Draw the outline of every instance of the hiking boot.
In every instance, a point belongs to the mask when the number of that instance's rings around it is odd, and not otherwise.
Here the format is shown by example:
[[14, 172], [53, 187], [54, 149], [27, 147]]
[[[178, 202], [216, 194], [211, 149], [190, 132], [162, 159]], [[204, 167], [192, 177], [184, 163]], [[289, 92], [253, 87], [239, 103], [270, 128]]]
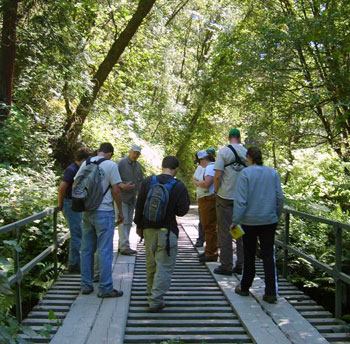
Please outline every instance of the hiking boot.
[[211, 257], [209, 257], [203, 256], [199, 258], [199, 262], [204, 262], [202, 263], [209, 262], [216, 262], [217, 260], [217, 258]]
[[114, 289], [112, 291], [105, 293], [99, 293], [97, 296], [100, 298], [112, 298], [119, 297], [123, 296], [123, 291], [119, 291]]
[[223, 275], [232, 276], [232, 271], [225, 270], [220, 266], [216, 268], [212, 271], [216, 274]]
[[164, 301], [163, 303], [150, 306], [148, 309], [148, 312], [153, 313], [157, 313], [161, 311], [165, 306], [165, 305]]
[[85, 295], [91, 294], [94, 290], [94, 288], [92, 287], [83, 289], [81, 289], [81, 293]]
[[239, 285], [238, 284], [235, 288], [235, 293], [240, 295], [243, 296], [249, 296], [249, 291], [245, 291], [241, 290], [241, 286]]
[[204, 243], [203, 241], [199, 240], [197, 240], [194, 246], [197, 247], [203, 247]]
[[242, 274], [242, 267], [237, 266], [233, 268], [232, 272], [240, 275]]
[[263, 300], [267, 302], [272, 304], [273, 303], [277, 302], [277, 298], [276, 295], [265, 295], [267, 294], [263, 295]]
[[137, 251], [130, 248], [127, 249], [122, 251], [120, 251], [121, 256], [122, 255], [129, 255], [127, 256], [133, 255], [137, 253]]

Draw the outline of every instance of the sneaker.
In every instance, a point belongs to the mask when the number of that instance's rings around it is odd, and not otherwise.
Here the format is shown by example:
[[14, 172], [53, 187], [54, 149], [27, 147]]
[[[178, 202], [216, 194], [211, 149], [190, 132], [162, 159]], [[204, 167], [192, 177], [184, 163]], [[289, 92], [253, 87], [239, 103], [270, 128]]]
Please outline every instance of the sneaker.
[[199, 254], [198, 253], [198, 258], [205, 257], [205, 253], [204, 252]]
[[137, 253], [137, 251], [130, 248], [127, 249], [123, 251], [120, 251], [120, 254], [123, 255], [133, 255]]
[[273, 303], [277, 302], [277, 298], [276, 295], [265, 295], [267, 294], [263, 295], [263, 300], [267, 302], [272, 304]]
[[81, 293], [85, 295], [91, 294], [94, 290], [94, 289], [93, 287], [89, 287], [91, 288], [81, 289]]
[[242, 267], [237, 266], [233, 268], [232, 272], [240, 275], [242, 274]]
[[203, 256], [199, 258], [199, 262], [204, 262], [202, 263], [209, 262], [216, 262], [217, 260], [217, 258]]
[[150, 306], [148, 309], [148, 312], [153, 313], [157, 313], [161, 311], [165, 306], [165, 305], [164, 301], [163, 303]]
[[112, 291], [105, 293], [99, 293], [97, 296], [100, 298], [112, 298], [119, 297], [123, 296], [123, 291], [119, 291], [114, 289]]
[[239, 285], [238, 284], [235, 288], [235, 293], [240, 295], [243, 296], [249, 296], [249, 291], [245, 291], [241, 290], [241, 286]]
[[199, 240], [197, 240], [194, 246], [197, 247], [203, 247], [204, 243], [203, 241]]
[[231, 276], [232, 276], [232, 271], [230, 271], [224, 270], [220, 265], [219, 267], [215, 268], [213, 272], [216, 274]]

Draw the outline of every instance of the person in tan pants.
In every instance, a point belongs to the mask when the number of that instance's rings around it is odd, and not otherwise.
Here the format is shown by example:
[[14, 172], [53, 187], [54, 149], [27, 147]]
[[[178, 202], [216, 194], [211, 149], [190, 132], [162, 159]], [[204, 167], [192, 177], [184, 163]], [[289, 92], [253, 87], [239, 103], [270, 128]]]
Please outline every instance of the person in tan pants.
[[199, 257], [200, 262], [204, 262], [217, 261], [218, 255], [218, 238], [216, 224], [216, 197], [214, 191], [214, 177], [215, 173], [214, 168], [214, 163], [211, 155], [210, 155], [204, 150], [197, 152], [198, 158], [203, 169], [203, 175], [198, 179], [194, 179], [195, 186], [200, 187], [201, 192], [198, 195], [198, 205], [206, 243], [204, 254]]

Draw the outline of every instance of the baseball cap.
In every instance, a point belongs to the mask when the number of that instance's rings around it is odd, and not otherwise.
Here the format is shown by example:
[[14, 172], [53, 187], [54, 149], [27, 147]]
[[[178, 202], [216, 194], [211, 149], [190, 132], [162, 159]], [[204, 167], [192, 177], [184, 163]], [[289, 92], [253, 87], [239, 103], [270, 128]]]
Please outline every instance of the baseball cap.
[[240, 131], [238, 129], [234, 128], [230, 130], [229, 133], [229, 137], [234, 136], [240, 137]]
[[213, 147], [211, 147], [206, 150], [206, 151], [214, 156], [215, 156], [216, 151], [215, 150]]
[[137, 145], [132, 145], [131, 150], [133, 150], [133, 151], [141, 153], [141, 147]]
[[197, 155], [199, 160], [208, 157], [208, 153], [204, 150], [202, 150], [198, 152]]

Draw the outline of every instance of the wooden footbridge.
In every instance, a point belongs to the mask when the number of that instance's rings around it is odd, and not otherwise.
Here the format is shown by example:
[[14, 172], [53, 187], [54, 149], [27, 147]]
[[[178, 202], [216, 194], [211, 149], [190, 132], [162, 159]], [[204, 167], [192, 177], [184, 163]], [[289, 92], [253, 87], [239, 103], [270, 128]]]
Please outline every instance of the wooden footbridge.
[[[283, 277], [279, 277], [279, 295], [277, 304], [270, 304], [263, 301], [262, 296], [264, 291], [263, 270], [261, 262], [257, 262], [258, 276], [255, 280], [249, 297], [242, 297], [234, 293], [234, 287], [239, 281], [239, 275], [223, 276], [213, 274], [213, 270], [219, 263], [200, 264], [197, 256], [203, 249], [195, 249], [193, 244], [197, 236], [198, 217], [192, 213], [179, 220], [180, 233], [179, 238], [179, 252], [170, 290], [165, 297], [166, 307], [159, 313], [148, 313], [145, 270], [145, 252], [143, 243], [139, 244], [135, 234], [131, 239], [133, 247], [137, 247], [137, 256], [116, 255], [113, 264], [113, 278], [115, 287], [124, 291], [124, 297], [112, 299], [101, 299], [96, 296], [97, 284], [94, 293], [87, 295], [80, 294], [80, 276], [66, 273], [62, 275], [22, 323], [38, 332], [45, 326], [49, 332], [48, 337], [21, 335], [32, 343], [72, 344], [143, 343], [177, 343], [176, 339], [186, 343], [221, 343], [296, 344], [350, 343], [350, 337], [347, 326], [292, 285]], [[113, 246], [117, 249], [117, 235]]]

